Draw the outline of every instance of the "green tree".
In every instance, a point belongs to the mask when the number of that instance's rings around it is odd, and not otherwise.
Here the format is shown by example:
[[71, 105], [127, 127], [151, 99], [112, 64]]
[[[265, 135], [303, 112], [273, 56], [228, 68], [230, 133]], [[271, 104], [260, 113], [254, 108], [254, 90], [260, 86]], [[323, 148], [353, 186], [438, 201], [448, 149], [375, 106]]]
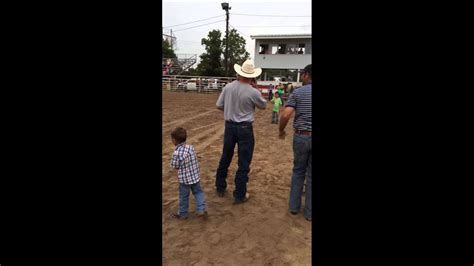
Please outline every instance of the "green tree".
[[[246, 47], [246, 42], [244, 38], [238, 34], [238, 32], [233, 28], [228, 35], [229, 39], [228, 48], [228, 76], [232, 77], [236, 75], [233, 65], [237, 64], [241, 65], [245, 60], [249, 59], [250, 55], [246, 50], [245, 45]], [[225, 54], [225, 36], [222, 43], [223, 45], [223, 50]]]
[[162, 38], [162, 57], [165, 58], [176, 58], [176, 56], [173, 49], [168, 41]]
[[[206, 45], [206, 52], [199, 56], [201, 60], [197, 68], [197, 74], [207, 76], [225, 76], [224, 56], [225, 48], [225, 36], [221, 40], [222, 33], [218, 30], [209, 31], [207, 38], [203, 38], [201, 41], [202, 45]], [[233, 29], [229, 31], [228, 56], [229, 54], [228, 63], [229, 68], [228, 76], [235, 76], [235, 72], [233, 66], [237, 64], [241, 65], [244, 61], [248, 59], [250, 55], [245, 48], [246, 42], [244, 38], [238, 34], [237, 30]]]
[[224, 74], [221, 57], [222, 53], [222, 47], [221, 32], [218, 30], [214, 30], [209, 32], [207, 38], [202, 38], [201, 43], [203, 45], [205, 45], [206, 52], [200, 55], [200, 62], [197, 67], [197, 71], [200, 75], [209, 76], [221, 76]]

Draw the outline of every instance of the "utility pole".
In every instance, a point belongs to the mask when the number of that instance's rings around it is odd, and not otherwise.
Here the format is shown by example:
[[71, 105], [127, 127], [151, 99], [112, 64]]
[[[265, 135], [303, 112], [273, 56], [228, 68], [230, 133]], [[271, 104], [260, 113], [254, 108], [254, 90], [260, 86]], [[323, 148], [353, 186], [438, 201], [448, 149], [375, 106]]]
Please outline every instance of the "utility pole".
[[225, 74], [227, 78], [228, 76], [228, 34], [229, 16], [229, 9], [231, 9], [231, 8], [228, 3], [224, 2], [225, 3], [221, 3], [222, 9], [226, 11], [226, 35], [225, 54], [224, 62], [225, 66]]
[[172, 36], [172, 29], [170, 29], [170, 41], [171, 49], [173, 49]]

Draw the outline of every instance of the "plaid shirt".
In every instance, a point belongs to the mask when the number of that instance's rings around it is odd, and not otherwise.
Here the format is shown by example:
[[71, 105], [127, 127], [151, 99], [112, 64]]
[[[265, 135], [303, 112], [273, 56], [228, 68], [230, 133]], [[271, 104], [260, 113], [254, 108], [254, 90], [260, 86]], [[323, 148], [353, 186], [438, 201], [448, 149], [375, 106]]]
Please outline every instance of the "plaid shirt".
[[178, 182], [184, 184], [189, 185], [194, 184], [200, 181], [200, 172], [199, 165], [195, 151], [193, 145], [189, 145], [182, 143], [177, 145], [173, 154], [171, 162], [171, 167], [177, 169], [178, 169]]

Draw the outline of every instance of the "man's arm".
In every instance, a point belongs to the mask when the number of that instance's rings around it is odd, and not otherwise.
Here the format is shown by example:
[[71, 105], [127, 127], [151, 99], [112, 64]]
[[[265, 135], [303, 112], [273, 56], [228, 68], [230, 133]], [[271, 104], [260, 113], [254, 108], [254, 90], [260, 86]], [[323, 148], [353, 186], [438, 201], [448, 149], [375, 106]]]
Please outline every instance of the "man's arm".
[[296, 101], [295, 94], [290, 94], [290, 96], [288, 99], [286, 106], [282, 112], [280, 119], [279, 130], [279, 138], [284, 139], [286, 134], [284, 130], [291, 116], [295, 110], [296, 108]]
[[256, 90], [253, 101], [256, 107], [263, 110], [264, 109], [266, 108], [267, 101], [262, 97], [261, 93], [258, 89], [254, 89]]
[[279, 134], [280, 138], [284, 138], [286, 134], [285, 131], [285, 127], [286, 127], [291, 116], [295, 110], [293, 107], [287, 106], [282, 112], [280, 119], [279, 128]]

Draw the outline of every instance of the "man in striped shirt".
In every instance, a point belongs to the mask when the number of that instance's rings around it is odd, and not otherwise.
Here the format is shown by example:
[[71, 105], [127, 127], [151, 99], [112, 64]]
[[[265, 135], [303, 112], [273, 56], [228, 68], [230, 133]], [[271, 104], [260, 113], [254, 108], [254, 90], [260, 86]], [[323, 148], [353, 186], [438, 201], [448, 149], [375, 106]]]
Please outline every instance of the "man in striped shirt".
[[300, 211], [302, 198], [303, 187], [307, 173], [305, 192], [306, 196], [305, 199], [304, 216], [308, 221], [312, 221], [312, 129], [312, 69], [311, 64], [305, 67], [301, 72], [303, 87], [296, 90], [290, 95], [281, 116], [279, 128], [279, 135], [282, 140], [286, 137], [285, 128], [293, 112], [295, 112], [294, 125], [293, 124], [294, 132], [293, 146], [294, 156], [294, 162], [289, 201], [289, 209], [291, 214], [296, 215]]
[[173, 214], [173, 217], [180, 219], [186, 219], [188, 215], [189, 199], [190, 190], [196, 199], [196, 210], [199, 217], [206, 216], [207, 214], [205, 201], [203, 192], [200, 185], [200, 170], [195, 151], [193, 146], [185, 143], [188, 134], [184, 128], [178, 127], [172, 131], [171, 135], [173, 144], [176, 146], [171, 161], [171, 167], [178, 170], [179, 192], [179, 210], [177, 214]]

